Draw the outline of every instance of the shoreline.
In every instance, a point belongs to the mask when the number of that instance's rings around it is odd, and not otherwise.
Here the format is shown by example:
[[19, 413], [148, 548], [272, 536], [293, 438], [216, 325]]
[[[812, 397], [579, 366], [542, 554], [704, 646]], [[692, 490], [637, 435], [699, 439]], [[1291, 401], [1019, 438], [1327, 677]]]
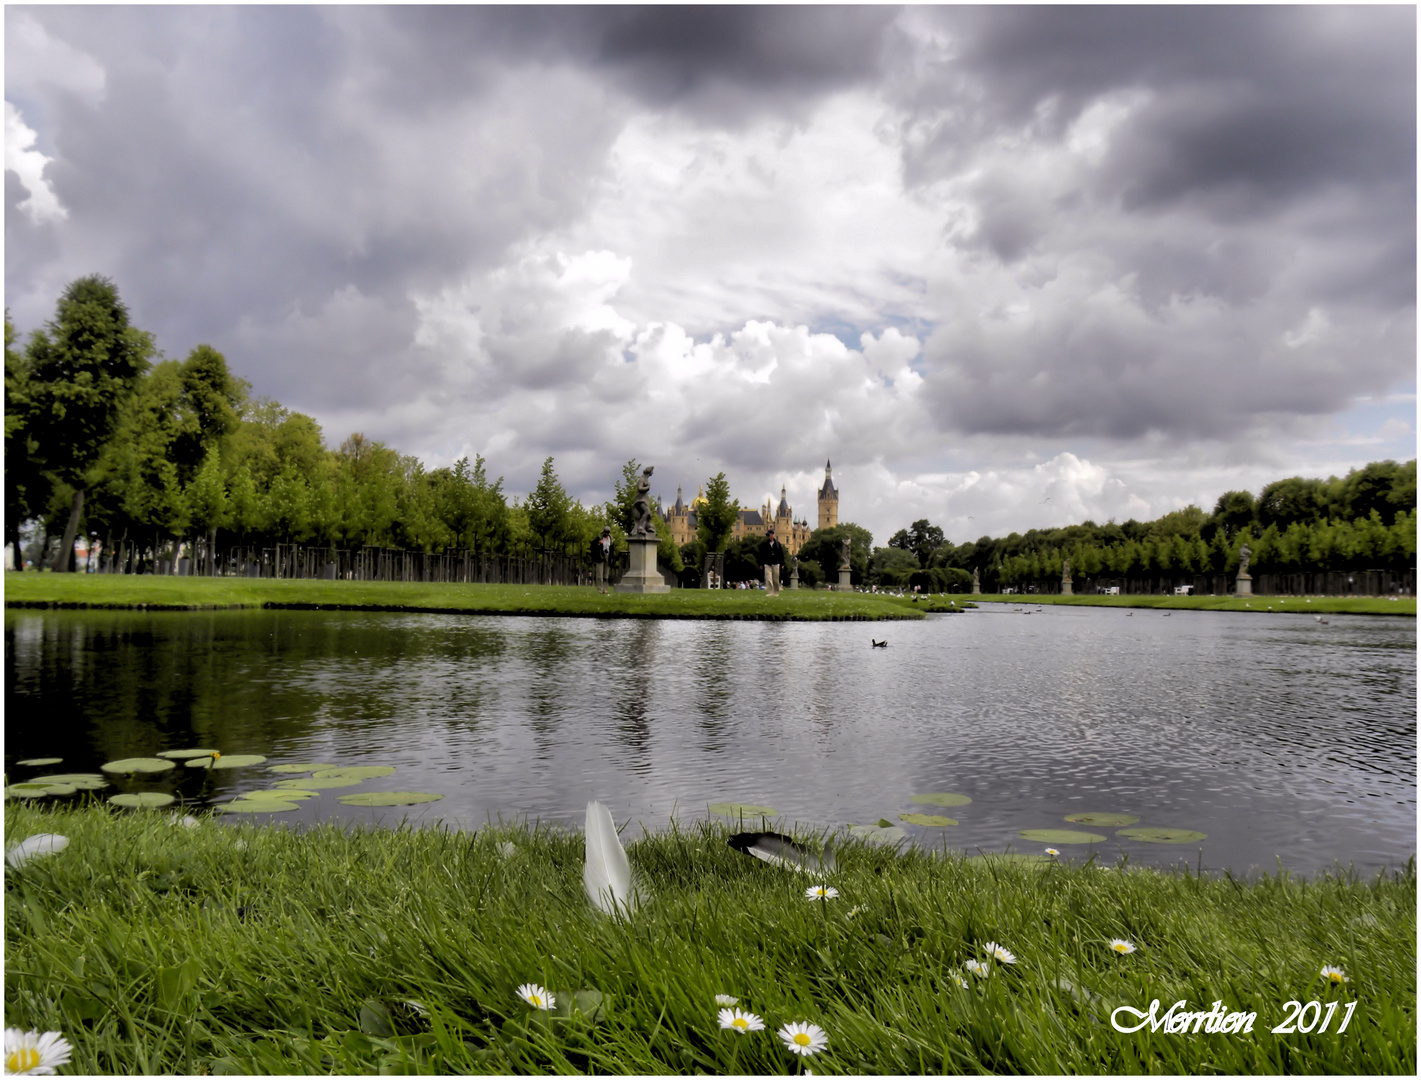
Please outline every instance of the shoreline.
[[[828, 875], [795, 873], [732, 850], [725, 822], [693, 821], [625, 843], [642, 899], [624, 918], [596, 912], [584, 887], [585, 840], [580, 830], [498, 822], [469, 833], [437, 827], [220, 825], [204, 812], [185, 827], [165, 810], [119, 811], [98, 802], [65, 810], [12, 805], [5, 816], [7, 850], [33, 834], [60, 834], [68, 845], [5, 873], [17, 917], [6, 920], [7, 1024], [62, 1032], [75, 1048], [71, 1071], [87, 1074], [783, 1074], [795, 1065], [773, 1034], [782, 1023], [811, 1021], [829, 1035], [814, 1071], [838, 1074], [1415, 1074], [1415, 866], [1366, 878], [1344, 872], [1303, 880], [1283, 872], [1253, 882], [1175, 871], [969, 858], [844, 841]], [[1221, 999], [1228, 1011], [1257, 1014], [1248, 1031], [1199, 1037], [1111, 1023], [1122, 1006], [1146, 1016], [1154, 998], [1192, 1012]], [[1292, 1001], [1339, 1004], [1326, 1034], [1281, 1031]], [[764, 1019], [765, 1031], [735, 1034], [717, 1022], [717, 994]], [[532, 1010], [518, 990], [531, 984], [555, 999], [553, 1011]], [[1335, 1030], [1350, 1002], [1356, 1013], [1345, 1033]], [[834, 891], [805, 900], [821, 880]]]

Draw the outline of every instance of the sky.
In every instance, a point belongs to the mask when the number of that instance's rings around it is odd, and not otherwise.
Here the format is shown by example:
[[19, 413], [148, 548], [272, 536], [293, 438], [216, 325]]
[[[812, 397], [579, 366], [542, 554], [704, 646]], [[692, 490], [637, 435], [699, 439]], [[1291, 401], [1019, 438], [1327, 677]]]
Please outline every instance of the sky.
[[1416, 457], [1416, 13], [1414, 7], [699, 7], [5, 6], [5, 306], [22, 337], [46, 323], [66, 283], [93, 272], [113, 278], [136, 323], [172, 358], [209, 343], [258, 394], [315, 417], [332, 449], [356, 431], [438, 468], [480, 454], [513, 495], [531, 490], [548, 455], [569, 492], [589, 504], [608, 499], [627, 459], [655, 466], [653, 491], [669, 503], [723, 470], [742, 507], [785, 493], [797, 517], [816, 525], [815, 494], [831, 459], [842, 519], [868, 527], [877, 542], [925, 517], [955, 542], [1083, 521], [1144, 520], [1286, 477], [1341, 475], [1372, 460]]

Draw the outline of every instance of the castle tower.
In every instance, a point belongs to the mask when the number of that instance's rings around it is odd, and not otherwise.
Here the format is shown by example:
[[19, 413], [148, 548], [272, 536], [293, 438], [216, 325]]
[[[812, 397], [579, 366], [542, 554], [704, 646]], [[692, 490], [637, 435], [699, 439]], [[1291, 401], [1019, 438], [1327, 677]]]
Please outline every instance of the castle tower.
[[818, 492], [818, 528], [828, 528], [838, 524], [838, 493], [832, 480], [830, 461], [826, 459], [825, 479], [823, 485]]

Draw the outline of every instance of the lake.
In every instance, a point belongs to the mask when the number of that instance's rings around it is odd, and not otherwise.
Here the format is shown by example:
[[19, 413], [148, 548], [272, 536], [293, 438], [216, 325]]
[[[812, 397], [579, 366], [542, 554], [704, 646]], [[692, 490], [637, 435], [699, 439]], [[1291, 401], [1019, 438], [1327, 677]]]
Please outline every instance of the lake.
[[[501, 818], [581, 826], [587, 801], [601, 798], [630, 833], [706, 816], [709, 803], [768, 805], [789, 823], [835, 828], [924, 811], [956, 818], [955, 827], [905, 826], [913, 843], [963, 850], [1041, 852], [1046, 845], [1018, 837], [1019, 829], [1090, 828], [1107, 842], [1059, 847], [1065, 857], [1226, 868], [1241, 874], [1282, 865], [1304, 875], [1348, 863], [1365, 872], [1403, 864], [1416, 850], [1416, 620], [1334, 615], [1320, 624], [1295, 600], [1300, 613], [1233, 613], [1000, 605], [905, 624], [656, 621], [343, 612], [227, 611], [180, 613], [6, 610], [6, 764], [11, 783], [41, 772], [95, 771], [102, 762], [191, 746], [268, 755], [266, 765], [207, 774], [194, 769], [116, 783], [115, 790], [165, 790], [205, 804], [282, 779], [265, 770], [283, 762], [395, 765], [396, 774], [319, 795], [294, 812], [255, 819], [294, 824], [321, 819], [452, 824], [471, 829]], [[1197, 830], [1207, 839], [1187, 844], [1152, 844], [1063, 820], [1085, 810], [1130, 813], [1143, 825]], [[377, 810], [342, 806], [336, 798], [360, 790], [436, 791], [441, 802]], [[911, 795], [943, 792], [969, 795], [972, 803], [948, 809], [913, 804]], [[35, 770], [14, 762], [36, 756], [64, 757], [63, 765]]]

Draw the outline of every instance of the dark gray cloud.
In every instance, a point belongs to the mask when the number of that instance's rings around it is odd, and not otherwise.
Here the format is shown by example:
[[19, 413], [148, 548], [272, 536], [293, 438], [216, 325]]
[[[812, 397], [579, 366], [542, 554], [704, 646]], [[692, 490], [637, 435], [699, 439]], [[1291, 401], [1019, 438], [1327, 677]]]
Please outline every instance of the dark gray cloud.
[[[1298, 431], [1345, 412], [1355, 396], [1404, 390], [1415, 376], [1415, 10], [1407, 7], [776, 7], [749, 6], [7, 7], [7, 95], [48, 160], [43, 176], [68, 217], [37, 217], [21, 173], [6, 171], [6, 300], [22, 332], [42, 324], [67, 280], [95, 271], [115, 278], [136, 319], [173, 355], [209, 341], [261, 392], [319, 417], [334, 444], [356, 429], [439, 464], [460, 452], [487, 452], [514, 492], [528, 489], [549, 452], [571, 483], [594, 485], [604, 461], [657, 455], [778, 491], [780, 473], [834, 457], [889, 501], [951, 490], [981, 494], [977, 481], [903, 480], [908, 473], [965, 470], [979, 452], [1005, 506], [1051, 458], [1070, 483], [1143, 513], [1099, 460], [1138, 461], [1165, 445], [1285, 459]], [[910, 327], [913, 341], [859, 351], [859, 333]]]

